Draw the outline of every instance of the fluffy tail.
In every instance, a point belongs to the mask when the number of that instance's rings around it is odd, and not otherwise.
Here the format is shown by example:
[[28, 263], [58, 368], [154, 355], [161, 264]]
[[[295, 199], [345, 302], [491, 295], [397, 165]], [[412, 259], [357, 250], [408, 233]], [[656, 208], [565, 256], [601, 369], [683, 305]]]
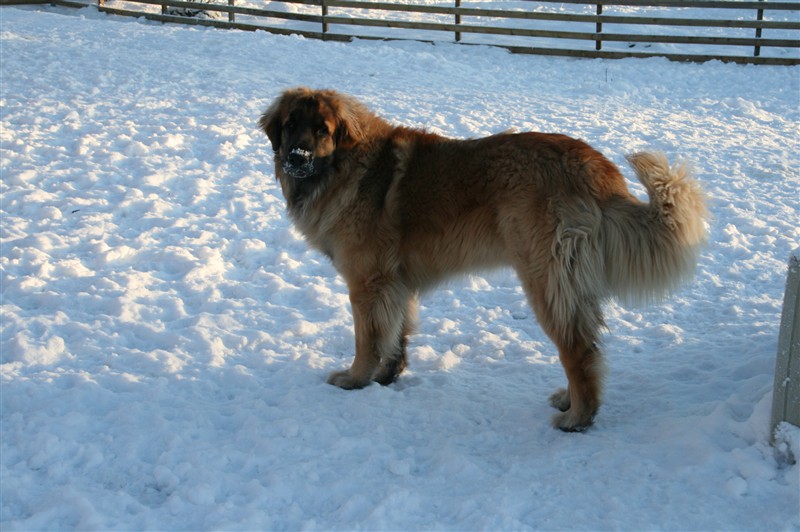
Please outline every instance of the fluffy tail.
[[700, 250], [707, 238], [705, 222], [708, 216], [704, 193], [685, 165], [670, 166], [665, 156], [659, 153], [639, 153], [628, 156], [628, 161], [647, 190], [650, 200], [648, 204], [636, 202], [622, 202], [604, 211], [601, 231], [602, 249], [605, 260], [606, 285], [610, 292], [625, 302], [637, 304], [659, 299], [675, 288], [680, 283], [693, 275]]

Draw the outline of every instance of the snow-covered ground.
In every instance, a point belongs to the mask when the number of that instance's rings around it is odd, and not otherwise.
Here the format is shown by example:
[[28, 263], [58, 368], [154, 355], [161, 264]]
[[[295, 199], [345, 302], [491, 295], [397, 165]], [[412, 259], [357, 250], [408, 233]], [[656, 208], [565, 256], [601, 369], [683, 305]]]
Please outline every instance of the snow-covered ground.
[[[2, 253], [0, 469], [0, 525], [3, 530], [108, 529], [227, 529], [496, 530], [554, 529], [797, 530], [800, 526], [799, 467], [778, 460], [769, 442], [771, 393], [787, 259], [800, 241], [800, 68], [676, 63], [660, 60], [593, 61], [510, 55], [498, 49], [412, 43], [325, 43], [293, 37], [162, 25], [101, 16], [93, 10], [3, 7], [0, 11]], [[324, 383], [327, 372], [350, 364], [353, 337], [345, 287], [324, 257], [309, 251], [285, 217], [266, 138], [257, 129], [258, 115], [283, 88], [301, 84], [350, 92], [393, 121], [456, 136], [479, 136], [509, 128], [564, 132], [586, 139], [623, 166], [625, 153], [648, 148], [691, 160], [709, 195], [714, 218], [695, 281], [661, 304], [640, 310], [607, 305], [609, 375], [604, 405], [593, 429], [579, 435], [552, 430], [547, 396], [565, 382], [554, 348], [539, 329], [510, 270], [456, 280], [423, 298], [419, 333], [411, 339], [410, 370], [391, 386], [346, 392]], [[786, 427], [788, 444], [798, 453], [798, 431]]]

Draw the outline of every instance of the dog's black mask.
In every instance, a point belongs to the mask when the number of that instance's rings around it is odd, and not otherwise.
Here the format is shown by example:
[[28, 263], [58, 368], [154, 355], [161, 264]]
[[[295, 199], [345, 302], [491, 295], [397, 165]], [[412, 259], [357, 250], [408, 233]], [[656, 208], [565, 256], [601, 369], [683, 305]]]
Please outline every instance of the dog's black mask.
[[286, 175], [295, 179], [308, 179], [324, 175], [331, 165], [336, 148], [335, 121], [333, 115], [323, 103], [314, 98], [305, 98], [295, 104], [285, 118], [278, 114], [268, 117], [266, 113], [262, 118], [261, 125], [269, 137], [275, 153], [276, 166], [280, 167]]

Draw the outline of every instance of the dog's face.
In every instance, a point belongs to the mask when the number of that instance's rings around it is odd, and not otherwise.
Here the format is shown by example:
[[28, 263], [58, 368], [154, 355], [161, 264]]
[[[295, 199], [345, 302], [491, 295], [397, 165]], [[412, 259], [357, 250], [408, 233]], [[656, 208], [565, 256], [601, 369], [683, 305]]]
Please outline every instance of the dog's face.
[[321, 93], [304, 89], [297, 89], [285, 92], [261, 117], [260, 125], [269, 138], [275, 153], [276, 167], [282, 170], [287, 177], [299, 180], [323, 176], [332, 164], [338, 147], [347, 136], [347, 128], [333, 104]]

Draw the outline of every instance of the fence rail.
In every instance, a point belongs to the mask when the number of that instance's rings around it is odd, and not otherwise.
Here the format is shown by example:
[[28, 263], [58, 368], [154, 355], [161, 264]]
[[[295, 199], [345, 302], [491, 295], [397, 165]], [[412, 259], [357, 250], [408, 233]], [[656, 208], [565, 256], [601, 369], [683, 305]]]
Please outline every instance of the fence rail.
[[[519, 53], [605, 58], [642, 57], [666, 57], [673, 60], [696, 61], [718, 60], [741, 63], [800, 65], [800, 1], [677, 0], [525, 0], [494, 2], [464, 0], [446, 1], [419, 0], [415, 3], [345, 0], [295, 0], [275, 1], [251, 0], [97, 0], [99, 10], [110, 14], [143, 17], [159, 21], [248, 30], [263, 30], [280, 34], [297, 34], [316, 39], [346, 41], [356, 38], [437, 42], [444, 41], [497, 46]], [[74, 5], [75, 0], [51, 0], [57, 3]], [[2, 4], [28, 0], [0, 0]]]

